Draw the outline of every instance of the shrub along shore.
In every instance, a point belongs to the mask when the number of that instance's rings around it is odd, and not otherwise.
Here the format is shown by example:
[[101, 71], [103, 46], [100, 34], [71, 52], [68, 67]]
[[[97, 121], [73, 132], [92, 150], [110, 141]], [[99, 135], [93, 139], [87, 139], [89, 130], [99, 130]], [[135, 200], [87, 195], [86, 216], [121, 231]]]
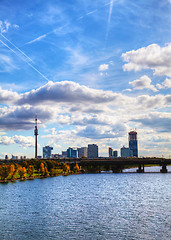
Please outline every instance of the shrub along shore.
[[20, 161], [16, 162], [16, 161], [2, 163], [0, 166], [0, 183], [8, 182], [10, 181], [12, 182], [18, 180], [22, 180], [40, 178], [58, 176], [62, 175], [65, 176], [71, 174], [81, 173], [78, 164], [76, 164], [70, 168], [70, 166], [65, 163], [61, 163], [57, 161], [53, 160], [38, 160], [32, 159], [34, 160], [28, 160]]

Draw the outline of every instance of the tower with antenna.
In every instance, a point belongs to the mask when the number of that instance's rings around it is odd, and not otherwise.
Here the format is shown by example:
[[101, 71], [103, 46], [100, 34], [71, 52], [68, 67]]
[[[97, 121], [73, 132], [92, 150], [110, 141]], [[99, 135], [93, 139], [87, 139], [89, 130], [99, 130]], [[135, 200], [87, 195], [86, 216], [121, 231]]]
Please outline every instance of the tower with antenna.
[[38, 134], [37, 121], [37, 114], [35, 117], [35, 127], [34, 131], [35, 139], [35, 159], [37, 159], [37, 138]]

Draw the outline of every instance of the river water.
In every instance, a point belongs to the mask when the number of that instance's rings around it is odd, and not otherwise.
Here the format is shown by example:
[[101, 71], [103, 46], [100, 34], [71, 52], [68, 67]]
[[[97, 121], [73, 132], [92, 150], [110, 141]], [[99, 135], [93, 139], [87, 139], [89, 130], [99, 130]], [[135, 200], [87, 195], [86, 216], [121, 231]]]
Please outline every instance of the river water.
[[0, 240], [23, 240], [74, 239], [83, 239], [90, 240], [103, 239], [132, 240], [136, 239], [159, 240], [171, 240], [171, 173], [161, 174], [163, 173], [147, 173], [143, 174], [133, 173], [123, 173], [119, 174], [107, 173], [100, 174], [86, 174], [63, 176], [41, 179], [29, 180], [22, 182], [19, 181], [15, 183], [0, 184]]

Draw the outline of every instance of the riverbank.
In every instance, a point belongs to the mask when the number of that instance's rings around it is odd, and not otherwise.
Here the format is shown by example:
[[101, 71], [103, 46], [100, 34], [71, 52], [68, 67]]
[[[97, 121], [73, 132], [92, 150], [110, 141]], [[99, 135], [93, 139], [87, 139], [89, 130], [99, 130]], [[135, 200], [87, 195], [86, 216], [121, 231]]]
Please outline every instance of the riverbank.
[[61, 163], [57, 161], [51, 160], [26, 160], [19, 163], [13, 162], [4, 163], [0, 165], [0, 183], [5, 183], [18, 181], [33, 180], [39, 178], [44, 178], [58, 176], [67, 176], [71, 174], [77, 174], [81, 172], [77, 163], [70, 166], [65, 163]]

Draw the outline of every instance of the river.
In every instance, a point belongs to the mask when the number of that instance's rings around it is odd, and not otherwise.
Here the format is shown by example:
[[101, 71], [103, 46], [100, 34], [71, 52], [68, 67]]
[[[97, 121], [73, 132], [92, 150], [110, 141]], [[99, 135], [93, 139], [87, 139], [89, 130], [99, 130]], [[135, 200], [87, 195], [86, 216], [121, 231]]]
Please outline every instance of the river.
[[162, 173], [144, 173], [139, 174], [130, 172], [117, 174], [110, 173], [90, 174], [83, 174], [31, 180], [13, 183], [6, 183], [0, 184], [0, 240], [53, 240], [57, 239], [61, 240], [66, 239], [100, 240], [101, 239], [134, 240], [140, 239], [155, 240], [171, 240], [171, 173], [162, 174]]

